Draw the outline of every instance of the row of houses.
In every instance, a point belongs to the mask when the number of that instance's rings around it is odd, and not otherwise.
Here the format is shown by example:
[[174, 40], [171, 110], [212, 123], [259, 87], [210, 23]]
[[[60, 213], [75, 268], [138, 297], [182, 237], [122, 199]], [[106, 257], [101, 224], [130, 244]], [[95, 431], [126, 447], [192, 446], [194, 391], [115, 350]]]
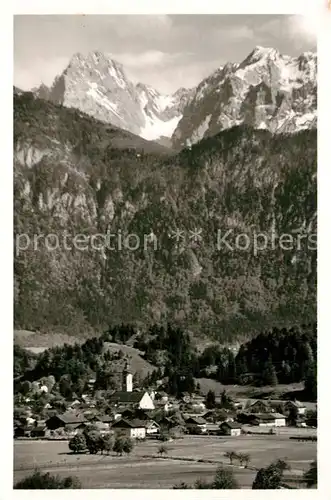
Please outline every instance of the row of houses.
[[39, 421], [36, 425], [28, 427], [24, 426], [15, 427], [15, 437], [53, 437], [55, 432], [61, 430], [61, 434], [69, 438], [80, 432], [83, 432], [91, 423], [102, 435], [110, 432], [137, 439], [160, 435], [162, 431], [176, 430], [182, 433], [200, 434], [211, 433], [221, 434], [233, 436], [240, 435], [241, 431], [241, 425], [236, 422], [223, 422], [219, 425], [209, 424], [200, 416], [192, 416], [186, 419], [183, 426], [176, 425], [171, 419], [166, 418], [158, 423], [155, 420], [134, 418], [121, 418], [112, 422], [108, 417], [102, 417], [98, 420], [89, 421], [83, 420], [79, 416], [69, 415], [62, 415], [58, 416], [54, 416], [45, 421]]
[[167, 432], [171, 431], [192, 434], [221, 434], [231, 436], [239, 436], [242, 432], [242, 423], [262, 427], [281, 427], [286, 425], [286, 417], [279, 413], [257, 413], [241, 414], [243, 419], [240, 423], [235, 420], [234, 416], [224, 413], [216, 423], [208, 421], [209, 411], [204, 415], [180, 414], [180, 424], [177, 418], [164, 415], [156, 421], [153, 417], [153, 412], [148, 410], [127, 408], [117, 415], [89, 415], [88, 417], [83, 414], [68, 412], [58, 415], [54, 415], [44, 421], [36, 421], [34, 425], [26, 426], [17, 426], [15, 430], [15, 437], [29, 436], [34, 437], [49, 437], [59, 434], [69, 438], [84, 430], [91, 425], [102, 434], [112, 432], [116, 434], [122, 434], [134, 438], [143, 438], [158, 435], [163, 431]]
[[297, 412], [299, 416], [305, 415], [307, 409], [305, 405], [297, 400], [284, 402], [280, 401], [272, 400], [271, 401], [267, 400], [256, 400], [248, 405], [247, 409], [251, 413], [276, 413], [279, 406], [283, 407], [285, 413], [289, 413], [293, 410]]
[[[111, 409], [111, 415], [99, 415], [91, 401], [82, 396], [84, 409], [88, 405], [90, 410], [84, 413], [82, 409], [78, 410], [82, 403], [78, 399], [71, 403], [71, 410], [63, 414], [52, 415], [45, 421], [39, 421], [29, 418], [29, 422], [16, 426], [15, 436], [24, 435], [29, 432], [31, 436], [62, 432], [69, 437], [83, 430], [92, 423], [102, 433], [111, 432], [120, 432], [134, 438], [140, 438], [159, 433], [162, 429], [171, 430], [177, 429], [189, 433], [219, 433], [233, 436], [240, 435], [242, 423], [253, 425], [269, 427], [280, 427], [286, 425], [286, 415], [276, 410], [280, 407], [280, 402], [261, 400], [245, 403], [237, 402], [232, 405], [232, 409], [216, 409], [206, 410], [203, 396], [195, 394], [183, 393], [180, 401], [169, 397], [164, 391], [149, 391], [133, 390], [133, 377], [128, 364], [123, 373], [123, 384], [122, 391], [115, 391], [109, 398], [109, 405]], [[281, 405], [285, 413], [289, 413], [294, 408], [298, 415], [304, 415], [306, 409], [304, 405], [297, 401], [289, 401]], [[169, 415], [173, 410], [180, 414], [180, 418], [176, 421]], [[157, 418], [158, 410], [162, 410], [162, 419]], [[184, 413], [189, 407], [192, 414]], [[240, 423], [236, 422], [241, 414], [242, 419]], [[93, 380], [91, 380], [91, 392], [93, 393]], [[245, 413], [239, 413], [244, 408]]]

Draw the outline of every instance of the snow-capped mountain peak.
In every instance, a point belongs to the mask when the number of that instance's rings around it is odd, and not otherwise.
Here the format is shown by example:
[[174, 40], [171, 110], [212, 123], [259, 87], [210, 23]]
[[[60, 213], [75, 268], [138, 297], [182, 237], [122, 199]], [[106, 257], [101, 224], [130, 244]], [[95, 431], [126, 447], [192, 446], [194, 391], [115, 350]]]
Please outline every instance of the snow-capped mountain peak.
[[250, 64], [258, 62], [268, 58], [273, 60], [280, 56], [280, 55], [279, 51], [273, 48], [267, 48], [260, 46], [256, 46], [255, 48], [248, 56], [243, 62], [242, 64]]
[[74, 107], [102, 121], [107, 122], [138, 135], [149, 140], [156, 140], [162, 138], [172, 138], [173, 145], [177, 148], [194, 143], [205, 137], [215, 134], [224, 129], [245, 123], [255, 128], [264, 128], [274, 132], [291, 132], [305, 128], [316, 126], [317, 90], [317, 58], [315, 52], [306, 52], [295, 58], [282, 54], [276, 49], [256, 46], [242, 62], [236, 63], [229, 62], [218, 68], [194, 89], [179, 88], [174, 94], [161, 93], [150, 85], [142, 83], [133, 83], [128, 77], [122, 64], [114, 59], [111, 54], [95, 51], [85, 54], [77, 53], [71, 59], [67, 67], [55, 81], [51, 89], [42, 86], [34, 92], [40, 97], [54, 101], [68, 107]]
[[182, 116], [182, 111], [187, 99], [184, 97], [193, 92], [181, 88], [180, 94], [166, 95], [159, 92], [151, 86], [141, 83], [135, 84], [127, 77], [124, 67], [109, 54], [98, 51], [94, 51], [85, 55], [80, 53], [74, 54], [64, 72], [57, 78], [49, 92], [48, 98], [67, 107], [74, 107], [102, 121], [108, 122], [114, 125], [151, 140], [164, 136], [170, 138], [173, 132]]
[[257, 129], [262, 128], [278, 133], [291, 133], [302, 129], [316, 126], [317, 90], [317, 62], [316, 53], [307, 52], [297, 57], [292, 57], [282, 54], [276, 49], [258, 46], [239, 64], [226, 64], [223, 68], [219, 68], [199, 84], [193, 97], [190, 106], [185, 109], [183, 116], [176, 129], [173, 136], [173, 144], [179, 148], [189, 144], [193, 144], [205, 137], [213, 135], [224, 129], [245, 123]]

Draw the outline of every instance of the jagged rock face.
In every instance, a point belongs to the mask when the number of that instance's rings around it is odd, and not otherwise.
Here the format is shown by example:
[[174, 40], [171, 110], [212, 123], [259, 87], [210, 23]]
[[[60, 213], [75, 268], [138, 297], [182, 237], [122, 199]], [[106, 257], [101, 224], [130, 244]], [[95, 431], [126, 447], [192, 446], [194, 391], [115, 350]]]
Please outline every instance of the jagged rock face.
[[175, 148], [180, 148], [197, 142], [203, 138], [214, 135], [220, 131], [241, 124], [246, 124], [257, 129], [266, 129], [278, 133], [290, 133], [303, 129], [316, 127], [317, 121], [316, 109], [317, 105], [317, 59], [316, 54], [308, 52], [296, 58], [282, 55], [276, 50], [258, 47], [240, 64], [228, 64], [217, 70], [199, 84], [190, 102], [184, 110], [183, 117], [178, 124], [172, 139]]
[[84, 56], [78, 53], [72, 58], [68, 66], [61, 76], [57, 78], [51, 90], [50, 98], [53, 102], [78, 109], [98, 119], [138, 134], [144, 122], [140, 109], [139, 101], [134, 86], [127, 78], [121, 65], [98, 51]]
[[316, 54], [307, 52], [296, 58], [282, 55], [276, 50], [257, 47], [241, 64], [229, 63], [218, 69], [203, 81], [194, 89], [181, 88], [171, 95], [162, 94], [150, 86], [143, 83], [135, 84], [129, 80], [122, 65], [101, 52], [92, 52], [85, 56], [78, 54], [74, 55], [65, 71], [56, 79], [51, 89], [43, 85], [33, 91], [36, 96], [69, 107], [76, 108], [100, 120], [131, 132], [149, 140], [157, 140], [166, 145], [178, 149], [197, 142], [203, 138], [214, 135], [223, 130], [241, 124], [246, 124], [258, 129], [267, 129], [272, 132], [292, 133], [302, 129], [316, 127], [317, 89], [316, 73], [317, 69]]
[[153, 140], [163, 136], [170, 138], [181, 117], [184, 106], [192, 92], [191, 90], [181, 89], [173, 95], [163, 95], [151, 87], [140, 83], [136, 85], [129, 80], [122, 65], [101, 52], [93, 52], [85, 56], [78, 54], [74, 55], [65, 71], [56, 79], [51, 89], [47, 91], [44, 85], [34, 92], [37, 96], [68, 107], [76, 108], [92, 116], [97, 119], [114, 125], [149, 140]]

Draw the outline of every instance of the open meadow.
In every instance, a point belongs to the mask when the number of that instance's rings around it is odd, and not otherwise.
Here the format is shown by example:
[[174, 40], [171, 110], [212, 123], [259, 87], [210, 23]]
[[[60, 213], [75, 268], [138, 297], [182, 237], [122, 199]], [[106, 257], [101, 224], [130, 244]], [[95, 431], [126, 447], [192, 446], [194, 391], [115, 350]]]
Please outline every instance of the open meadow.
[[275, 459], [286, 459], [291, 466], [290, 476], [301, 476], [309, 467], [310, 462], [317, 458], [317, 442], [300, 442], [291, 440], [285, 435], [267, 436], [245, 436], [236, 437], [188, 437], [166, 443], [168, 453], [166, 458], [156, 458], [160, 442], [152, 440], [138, 444], [130, 456], [117, 457], [116, 455], [97, 455], [81, 454], [75, 455], [69, 452], [68, 443], [64, 441], [14, 441], [14, 483], [30, 474], [35, 467], [61, 476], [74, 475], [80, 479], [83, 488], [172, 488], [174, 484], [183, 481], [192, 485], [197, 478], [211, 481], [217, 468], [222, 461], [226, 467], [230, 467], [223, 453], [230, 451], [249, 453], [251, 457], [251, 463], [247, 469], [236, 465], [232, 467], [241, 487], [250, 488], [258, 469], [265, 466]]

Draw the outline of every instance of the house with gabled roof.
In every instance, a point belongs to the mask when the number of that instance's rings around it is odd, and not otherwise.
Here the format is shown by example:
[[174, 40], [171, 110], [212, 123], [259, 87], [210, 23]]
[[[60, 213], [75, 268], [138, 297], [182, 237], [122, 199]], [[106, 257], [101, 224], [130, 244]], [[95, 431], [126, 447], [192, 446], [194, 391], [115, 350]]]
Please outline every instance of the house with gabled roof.
[[230, 421], [225, 421], [227, 422], [222, 422], [219, 427], [221, 434], [229, 436], [239, 436], [241, 433], [241, 426], [238, 422]]
[[115, 391], [110, 397], [110, 402], [116, 407], [122, 406], [147, 410], [154, 410], [155, 408], [153, 400], [147, 391], [133, 391], [133, 376], [127, 363], [125, 370], [123, 372], [123, 382], [122, 391]]
[[115, 391], [110, 397], [110, 402], [116, 406], [125, 406], [148, 410], [154, 410], [155, 408], [153, 401], [149, 395], [146, 391], [134, 391], [130, 392], [120, 391]]
[[256, 414], [252, 415], [253, 417], [252, 423], [253, 425], [257, 425], [261, 427], [281, 427], [286, 426], [286, 417], [279, 413], [275, 412], [273, 413], [268, 413]]
[[207, 424], [205, 419], [199, 416], [194, 416], [192, 415], [185, 419], [185, 424], [188, 430], [192, 430], [196, 428], [200, 429], [201, 432], [205, 433], [207, 430]]
[[271, 411], [271, 407], [269, 402], [264, 400], [257, 400], [253, 402], [247, 407], [246, 406], [246, 411], [248, 411], [251, 413], [264, 413], [269, 412]]
[[160, 430], [160, 425], [156, 422], [154, 420], [150, 420], [145, 422], [146, 428], [146, 434], [149, 435], [154, 435], [159, 434]]
[[58, 429], [59, 428], [69, 426], [67, 425], [86, 423], [87, 421], [83, 414], [76, 414], [72, 412], [68, 412], [60, 415], [54, 415], [48, 419], [47, 419], [45, 423], [47, 427], [47, 429], [54, 430]]
[[113, 430], [117, 435], [121, 435], [132, 438], [141, 439], [146, 438], [146, 422], [136, 419], [128, 420], [130, 419], [123, 419], [121, 418], [113, 423], [111, 426], [111, 430]]
[[296, 400], [292, 401], [287, 401], [289, 402], [285, 403], [284, 408], [286, 411], [291, 411], [292, 409], [296, 410], [298, 415], [304, 415], [306, 411], [306, 406], [302, 403]]

